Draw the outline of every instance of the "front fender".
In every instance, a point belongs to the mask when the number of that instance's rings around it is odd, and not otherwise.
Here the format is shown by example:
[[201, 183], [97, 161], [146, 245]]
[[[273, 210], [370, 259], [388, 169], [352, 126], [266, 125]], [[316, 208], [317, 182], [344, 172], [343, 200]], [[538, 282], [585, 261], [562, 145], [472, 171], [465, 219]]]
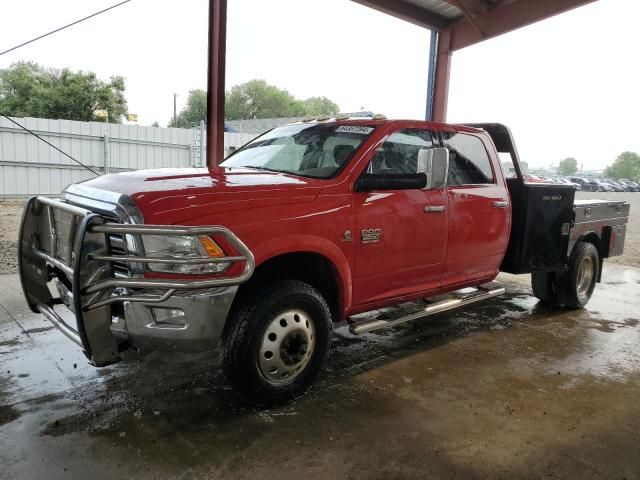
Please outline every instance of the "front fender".
[[338, 246], [326, 239], [311, 235], [297, 234], [284, 237], [279, 237], [270, 239], [253, 246], [252, 249], [257, 267], [268, 260], [283, 254], [307, 252], [314, 253], [324, 256], [334, 267], [339, 276], [340, 289], [343, 301], [343, 313], [346, 313], [350, 309], [352, 302], [352, 280], [350, 264], [344, 253]]

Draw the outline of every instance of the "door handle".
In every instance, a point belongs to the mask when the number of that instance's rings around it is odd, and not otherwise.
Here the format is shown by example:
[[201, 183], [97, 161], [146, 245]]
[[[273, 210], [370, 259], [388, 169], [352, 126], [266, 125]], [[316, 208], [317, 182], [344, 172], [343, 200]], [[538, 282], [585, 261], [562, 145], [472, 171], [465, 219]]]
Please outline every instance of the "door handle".
[[424, 207], [424, 212], [427, 213], [439, 213], [444, 211], [446, 206], [442, 205], [428, 205]]
[[506, 208], [509, 206], [509, 202], [507, 201], [493, 201], [492, 206], [495, 208]]

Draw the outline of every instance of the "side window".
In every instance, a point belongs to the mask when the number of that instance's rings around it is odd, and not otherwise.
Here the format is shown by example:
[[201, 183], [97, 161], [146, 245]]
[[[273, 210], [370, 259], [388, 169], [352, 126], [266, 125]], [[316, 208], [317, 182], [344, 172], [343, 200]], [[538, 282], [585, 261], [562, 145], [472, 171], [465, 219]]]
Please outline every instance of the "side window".
[[494, 183], [494, 177], [489, 158], [483, 143], [480, 139], [472, 135], [462, 133], [450, 132], [443, 132], [442, 136], [444, 144], [448, 149], [450, 154], [449, 164], [448, 185], [489, 184]]
[[382, 145], [377, 150], [367, 169], [367, 174], [392, 174], [417, 173], [417, 169], [418, 153], [420, 149], [433, 147], [433, 141], [430, 131], [421, 129], [402, 129], [390, 135]]

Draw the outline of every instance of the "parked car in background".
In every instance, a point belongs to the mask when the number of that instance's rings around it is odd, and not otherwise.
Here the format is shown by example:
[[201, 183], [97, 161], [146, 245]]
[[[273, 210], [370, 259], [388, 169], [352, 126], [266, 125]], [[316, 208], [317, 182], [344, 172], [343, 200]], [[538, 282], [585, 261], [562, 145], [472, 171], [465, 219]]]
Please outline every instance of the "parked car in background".
[[526, 174], [525, 177], [526, 181], [530, 183], [550, 183], [552, 184], [559, 183], [556, 179], [550, 176], [546, 176], [535, 174]]
[[545, 182], [550, 183], [559, 183], [554, 177], [548, 176], [542, 176], [539, 178], [542, 178]]
[[618, 182], [618, 181], [611, 179], [607, 178], [603, 180], [613, 187], [613, 191], [618, 192], [622, 192], [627, 191], [627, 186]]
[[576, 190], [580, 190], [582, 189], [581, 184], [572, 181], [566, 178], [560, 177], [556, 177], [556, 179], [557, 183], [569, 185], [573, 186]]
[[581, 186], [581, 190], [586, 191], [592, 191], [590, 192], [598, 191], [598, 185], [595, 183], [590, 179], [584, 179], [586, 178], [571, 176], [573, 177], [569, 177], [569, 181], [577, 183]]
[[596, 183], [597, 187], [597, 191], [604, 192], [608, 192], [613, 191], [613, 187], [611, 185], [604, 181], [599, 179], [592, 179], [592, 181]]
[[618, 188], [608, 181], [603, 179], [599, 179], [596, 181], [598, 181], [604, 190], [605, 191], [618, 191]]
[[547, 183], [542, 178], [536, 175], [532, 174], [529, 174], [524, 177], [526, 183]]
[[636, 192], [640, 191], [640, 186], [639, 184], [628, 179], [623, 178], [619, 180], [620, 182], [628, 187], [628, 191]]

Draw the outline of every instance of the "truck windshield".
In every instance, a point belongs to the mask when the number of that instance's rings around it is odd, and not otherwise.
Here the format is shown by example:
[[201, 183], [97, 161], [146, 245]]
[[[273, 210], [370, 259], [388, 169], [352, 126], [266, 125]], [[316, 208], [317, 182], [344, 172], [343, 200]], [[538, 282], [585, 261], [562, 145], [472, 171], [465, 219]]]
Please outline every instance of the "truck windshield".
[[329, 178], [335, 176], [349, 161], [363, 142], [369, 137], [374, 130], [374, 126], [339, 124], [296, 124], [276, 128], [262, 135], [235, 152], [220, 164], [224, 167], [253, 168], [274, 171], [316, 178]]

